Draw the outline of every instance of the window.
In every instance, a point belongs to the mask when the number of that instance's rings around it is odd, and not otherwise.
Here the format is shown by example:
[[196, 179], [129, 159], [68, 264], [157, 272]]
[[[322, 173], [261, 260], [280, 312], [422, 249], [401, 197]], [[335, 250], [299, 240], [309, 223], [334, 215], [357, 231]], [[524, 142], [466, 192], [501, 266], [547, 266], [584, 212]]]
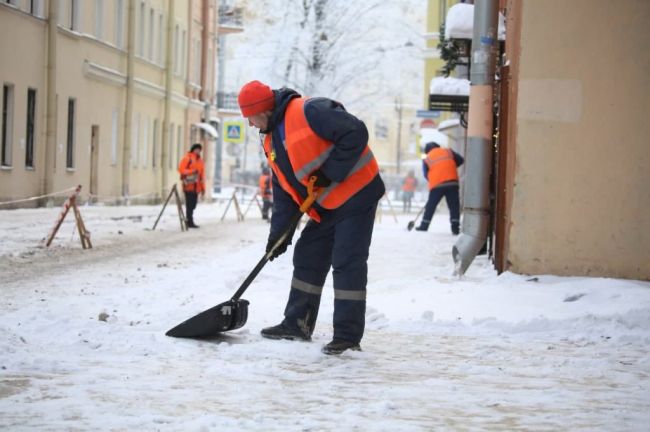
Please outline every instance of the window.
[[179, 53], [180, 53], [179, 48], [179, 37], [180, 33], [178, 24], [175, 26], [174, 37], [174, 46], [173, 57], [174, 55], [173, 64], [174, 65], [173, 69], [175, 73], [179, 73], [179, 68], [180, 64]]
[[124, 0], [116, 0], [115, 32], [115, 43], [118, 48], [124, 48]]
[[140, 57], [144, 57], [144, 53], [145, 51], [144, 47], [145, 41], [145, 10], [146, 10], [144, 2], [141, 2], [140, 7], [139, 15], [138, 36], [139, 34], [138, 43], [138, 54]]
[[68, 110], [67, 127], [66, 164], [66, 168], [70, 169], [74, 169], [74, 150], [75, 138], [74, 140], [75, 132], [75, 110], [76, 100], [73, 98], [68, 98]]
[[112, 113], [111, 136], [111, 165], [116, 165], [117, 161], [118, 133], [119, 133], [118, 126], [118, 109], [114, 108]]
[[64, 1], [58, 1], [58, 22], [59, 26], [65, 26], [66, 22], [66, 10]]
[[158, 63], [162, 65], [164, 64], [165, 54], [165, 33], [164, 18], [162, 12], [159, 15], [159, 24], [158, 28], [159, 32], [158, 33], [159, 37], [158, 50]]
[[179, 125], [177, 131], [178, 136], [177, 137], [177, 157], [176, 164], [177, 166], [180, 162], [181, 157], [183, 153], [183, 141], [182, 137], [183, 137], [182, 131], [182, 127], [183, 126]]
[[13, 102], [14, 88], [13, 84], [7, 84], [3, 84], [2, 109], [2, 136], [1, 159], [1, 166], [12, 166], [12, 152], [13, 130]]
[[168, 151], [168, 161], [169, 169], [173, 169], [173, 156], [174, 142], [173, 144], [174, 138], [174, 124], [169, 125], [169, 130]]
[[194, 65], [194, 75], [193, 79], [194, 83], [199, 84], [201, 83], [201, 40], [195, 40]]
[[157, 149], [159, 138], [159, 120], [155, 118], [153, 125], [153, 129], [152, 150], [152, 167], [155, 168], [157, 167]]
[[134, 117], [132, 129], [131, 159], [131, 164], [133, 167], [137, 167], [139, 163], [139, 149], [140, 127], [140, 115], [138, 112]]
[[154, 35], [155, 25], [154, 21], [155, 17], [153, 9], [150, 9], [149, 18], [149, 30], [148, 34], [149, 34], [148, 40], [149, 44], [148, 48], [148, 59], [153, 62], [154, 60], [154, 54], [155, 40]]
[[80, 8], [79, 0], [70, 0], [70, 16], [69, 29], [75, 31], [80, 31], [79, 19], [80, 13], [79, 7]]
[[30, 0], [29, 3], [29, 10], [30, 14], [31, 14], [38, 17], [43, 17], [43, 0]]
[[186, 52], [186, 32], [184, 29], [182, 32], [182, 36], [181, 43], [182, 41], [181, 50], [181, 64], [179, 68], [179, 72], [181, 76], [185, 76], [186, 72], [186, 65], [187, 61]]
[[34, 168], [34, 146], [35, 124], [36, 94], [36, 90], [29, 88], [27, 95], [27, 105], [26, 128], [25, 167]]
[[149, 123], [150, 121], [148, 117], [145, 117], [143, 124], [143, 131], [142, 162], [142, 167], [147, 167], [148, 152], [149, 132]]
[[95, 35], [97, 39], [103, 39], [103, 16], [104, 4], [103, 0], [95, 0]]

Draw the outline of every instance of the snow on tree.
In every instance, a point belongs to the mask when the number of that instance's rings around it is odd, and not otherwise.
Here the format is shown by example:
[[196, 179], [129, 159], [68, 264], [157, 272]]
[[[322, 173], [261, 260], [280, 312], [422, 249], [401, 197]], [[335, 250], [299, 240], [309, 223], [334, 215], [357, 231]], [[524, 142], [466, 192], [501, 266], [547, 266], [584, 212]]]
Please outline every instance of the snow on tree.
[[[393, 2], [370, 0], [349, 1], [345, 0], [249, 0], [242, 2], [247, 12], [244, 36], [239, 40], [232, 38], [234, 48], [248, 53], [240, 57], [239, 72], [235, 78], [237, 86], [252, 78], [266, 81], [274, 87], [288, 86], [308, 96], [325, 96], [339, 100], [349, 107], [366, 110], [381, 102], [393, 101], [396, 96], [406, 93], [414, 100], [418, 100], [422, 91], [420, 77], [422, 66], [421, 53], [418, 47], [422, 45], [421, 29], [416, 28], [417, 13], [424, 15], [425, 8], [415, 0], [404, 0]], [[250, 52], [251, 47], [258, 56]]]

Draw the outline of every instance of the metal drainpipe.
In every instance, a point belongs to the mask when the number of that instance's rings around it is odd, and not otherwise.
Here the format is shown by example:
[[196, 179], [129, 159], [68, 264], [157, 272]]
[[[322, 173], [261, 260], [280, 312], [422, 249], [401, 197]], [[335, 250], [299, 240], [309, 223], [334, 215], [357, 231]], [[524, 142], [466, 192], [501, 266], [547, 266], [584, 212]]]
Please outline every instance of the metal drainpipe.
[[124, 199], [128, 202], [131, 164], [132, 128], [133, 104], [134, 80], [135, 21], [136, 0], [128, 0], [127, 49], [126, 94], [124, 126], [123, 156], [122, 158], [122, 194]]
[[47, 103], [46, 126], [46, 137], [44, 174], [44, 192], [48, 193], [53, 192], [54, 176], [56, 165], [57, 117], [57, 111], [56, 96], [57, 92], [56, 83], [57, 60], [58, 11], [59, 7], [58, 0], [51, 0], [49, 3], [48, 18], [48, 46], [47, 69]]
[[174, 0], [168, 0], [168, 15], [166, 41], [165, 74], [165, 87], [164, 110], [161, 156], [161, 171], [162, 175], [161, 182], [161, 198], [164, 200], [168, 193], [168, 183], [169, 155], [168, 151], [170, 139], [171, 104], [173, 71], [173, 45], [174, 17]]
[[493, 105], [493, 90], [498, 39], [498, 0], [476, 0], [474, 8], [474, 22], [470, 78], [471, 82], [469, 105], [468, 140], [465, 173], [465, 189], [463, 213], [462, 234], [452, 249], [452, 253], [458, 275], [464, 274], [486, 241], [489, 217], [489, 182], [492, 163]]

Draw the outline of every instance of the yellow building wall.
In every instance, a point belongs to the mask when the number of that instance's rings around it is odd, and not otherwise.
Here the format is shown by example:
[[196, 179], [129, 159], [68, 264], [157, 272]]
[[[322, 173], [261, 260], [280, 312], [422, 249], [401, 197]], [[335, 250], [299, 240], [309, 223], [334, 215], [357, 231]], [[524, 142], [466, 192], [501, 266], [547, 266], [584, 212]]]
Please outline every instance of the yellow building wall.
[[508, 259], [512, 271], [531, 274], [582, 275], [650, 279], [650, 122], [646, 119], [650, 108], [650, 49], [650, 32], [646, 29], [650, 18], [650, 2], [630, 0], [612, 2], [604, 0], [544, 1], [526, 0], [522, 7], [520, 67], [516, 120], [516, 162], [514, 178]]
[[446, 17], [446, 13], [450, 7], [459, 2], [458, 0], [428, 0], [427, 9], [426, 31], [427, 35], [426, 40], [427, 56], [425, 60], [424, 71], [424, 82], [423, 84], [425, 91], [423, 106], [428, 108], [429, 100], [428, 98], [430, 83], [433, 78], [439, 75], [439, 72], [444, 65], [444, 61], [439, 58], [439, 52], [432, 56], [433, 52], [437, 51], [437, 46], [439, 42], [439, 37], [440, 27]]
[[[82, 184], [82, 196], [89, 193], [91, 170], [91, 129], [94, 124], [99, 127], [98, 147], [99, 161], [97, 168], [98, 187], [96, 194], [101, 201], [121, 198], [126, 94], [128, 23], [128, 0], [124, 0], [122, 48], [116, 46], [116, 1], [93, 2], [78, 0], [76, 18], [72, 20], [72, 1], [60, 0], [58, 9], [60, 26], [57, 31], [57, 59], [56, 86], [57, 128], [54, 155], [55, 170], [51, 183], [51, 191], [58, 191]], [[173, 74], [170, 122], [174, 127], [169, 163], [161, 168], [165, 84], [164, 55], [160, 55], [160, 17], [162, 13], [163, 32], [167, 30], [168, 0], [136, 0], [135, 5], [136, 15], [133, 110], [132, 127], [136, 127], [136, 119], [140, 118], [140, 127], [130, 135], [133, 139], [131, 151], [138, 150], [138, 158], [133, 154], [128, 162], [130, 171], [129, 196], [160, 197], [163, 168], [167, 173], [169, 186], [178, 180], [177, 164], [188, 146], [189, 123], [198, 120], [203, 107], [189, 100], [185, 94], [189, 47], [182, 48], [182, 33], [188, 42], [189, 2], [175, 1], [174, 19], [179, 28], [179, 62], [182, 66]], [[45, 192], [46, 95], [48, 37], [47, 30], [48, 2], [43, 2], [41, 17], [30, 16], [28, 2], [20, 2], [19, 7], [0, 3], [0, 29], [13, 37], [0, 39], [0, 82], [14, 84], [12, 151], [12, 165], [0, 169], [0, 202], [39, 195]], [[25, 168], [24, 144], [26, 116], [27, 88], [37, 89], [34, 154], [34, 168]], [[68, 103], [69, 98], [76, 99], [73, 168], [66, 167]], [[144, 6], [146, 31], [140, 32], [142, 6]], [[144, 52], [140, 56], [139, 43], [144, 36]], [[154, 27], [153, 35], [149, 30], [152, 10]], [[117, 130], [113, 126], [114, 112], [117, 112]], [[101, 13], [95, 10], [96, 4], [104, 4]], [[190, 2], [195, 8], [200, 8], [200, 2]], [[153, 164], [155, 144], [157, 161]], [[165, 35], [162, 48], [166, 48], [167, 40]], [[153, 40], [155, 50], [148, 50]], [[73, 20], [75, 29], [69, 30]], [[154, 123], [158, 130], [154, 135]], [[117, 158], [113, 162], [113, 150]]]
[[[13, 84], [13, 117], [11, 139], [11, 166], [0, 167], [0, 201], [31, 196], [38, 194], [43, 184], [41, 171], [44, 161], [45, 115], [46, 85], [44, 72], [46, 68], [46, 48], [43, 42], [46, 31], [46, 26], [44, 21], [10, 9], [10, 6], [0, 6], [0, 27], [2, 35], [11, 35], [11, 37], [0, 37], [0, 52], [5, 53], [0, 60], [0, 84]], [[37, 89], [34, 146], [34, 168], [25, 167], [26, 114], [28, 88]], [[30, 52], [29, 68], [24, 68], [25, 62], [21, 53]], [[2, 97], [2, 88], [0, 88], [0, 102]]]

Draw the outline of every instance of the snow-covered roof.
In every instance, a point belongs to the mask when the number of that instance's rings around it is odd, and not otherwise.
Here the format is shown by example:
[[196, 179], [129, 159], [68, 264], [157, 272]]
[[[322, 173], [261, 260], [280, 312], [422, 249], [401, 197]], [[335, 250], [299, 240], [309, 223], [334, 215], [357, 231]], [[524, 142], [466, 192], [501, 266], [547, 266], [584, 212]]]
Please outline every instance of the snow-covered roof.
[[460, 96], [469, 96], [470, 88], [470, 80], [451, 77], [436, 77], [431, 80], [430, 87], [430, 94]]
[[460, 125], [460, 119], [456, 118], [452, 119], [448, 119], [443, 121], [439, 123], [438, 128], [439, 131], [444, 131], [445, 129], [449, 129]]
[[[462, 39], [473, 39], [473, 26], [474, 4], [458, 3], [450, 8], [447, 14], [445, 25], [445, 38]], [[499, 12], [498, 39], [501, 40], [505, 40], [505, 17]]]
[[434, 142], [444, 147], [449, 147], [449, 137], [437, 129], [433, 128], [425, 128], [420, 130], [420, 142], [422, 146], [430, 142]]
[[213, 139], [217, 139], [219, 136], [218, 132], [210, 123], [200, 122], [198, 123], [194, 123], [194, 127], [195, 126], [203, 130], [209, 134]]

